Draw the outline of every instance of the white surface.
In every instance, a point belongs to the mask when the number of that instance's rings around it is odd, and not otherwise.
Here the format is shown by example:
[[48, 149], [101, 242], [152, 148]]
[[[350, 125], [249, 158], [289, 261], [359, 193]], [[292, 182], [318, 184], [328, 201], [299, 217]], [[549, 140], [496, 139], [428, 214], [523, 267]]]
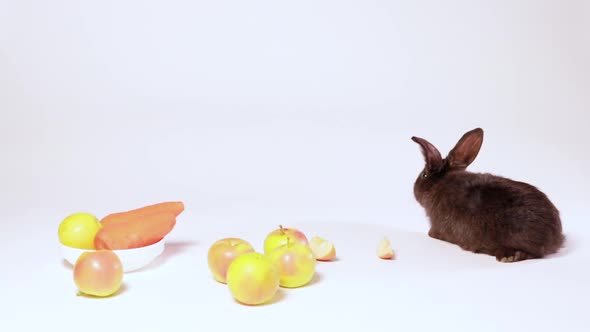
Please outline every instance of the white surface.
[[[2, 265], [0, 276], [0, 331], [54, 330], [205, 330], [292, 331], [326, 326], [335, 331], [366, 328], [409, 331], [587, 331], [587, 302], [589, 297], [588, 202], [590, 79], [590, 8], [586, 1], [299, 1], [288, 4], [276, 1], [175, 1], [69, 1], [0, 1], [0, 206]], [[463, 132], [478, 126], [486, 130], [483, 147], [471, 170], [488, 171], [533, 183], [546, 192], [561, 210], [568, 243], [563, 253], [550, 259], [503, 266], [489, 257], [471, 255], [427, 237], [428, 223], [412, 195], [412, 184], [423, 163], [418, 146], [409, 139], [414, 134], [428, 139], [446, 153]], [[70, 267], [64, 265], [56, 242], [58, 222], [69, 213], [85, 210], [100, 216], [164, 200], [184, 200], [186, 207], [165, 251], [151, 269], [125, 276], [126, 291], [113, 299], [97, 301], [76, 297]], [[222, 236], [242, 236], [257, 244], [279, 223], [297, 226], [335, 241], [340, 261], [319, 265], [320, 280], [308, 288], [289, 291], [275, 304], [252, 309], [235, 304], [224, 287], [212, 281], [204, 261], [209, 244]], [[374, 259], [377, 243], [384, 234], [389, 235], [400, 260], [385, 263]]]
[[[156, 260], [165, 250], [165, 239], [163, 239], [158, 242], [148, 246], [137, 248], [121, 250], [114, 250], [121, 261], [123, 268], [125, 272], [133, 272], [144, 268]], [[59, 246], [61, 251], [62, 257], [73, 267], [81, 254], [89, 250], [74, 248], [60, 244]]]

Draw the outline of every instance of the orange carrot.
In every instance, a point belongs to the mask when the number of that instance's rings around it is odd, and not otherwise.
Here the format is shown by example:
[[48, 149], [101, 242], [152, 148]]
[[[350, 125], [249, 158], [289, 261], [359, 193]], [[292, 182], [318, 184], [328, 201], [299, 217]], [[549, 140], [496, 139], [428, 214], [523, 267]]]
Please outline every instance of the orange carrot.
[[179, 201], [171, 201], [167, 202], [163, 202], [146, 206], [139, 208], [127, 211], [119, 212], [110, 214], [102, 218], [101, 222], [103, 226], [113, 223], [117, 223], [125, 221], [128, 221], [139, 218], [141, 219], [151, 214], [157, 213], [168, 212], [173, 213], [177, 218], [180, 213], [184, 211], [184, 206], [183, 202]]
[[162, 212], [154, 212], [148, 215], [141, 217], [137, 217], [124, 221], [109, 223], [103, 226], [97, 233], [94, 240], [95, 249], [117, 250], [137, 248], [153, 244], [159, 241], [167, 235], [174, 227], [176, 223], [176, 215], [168, 211]]

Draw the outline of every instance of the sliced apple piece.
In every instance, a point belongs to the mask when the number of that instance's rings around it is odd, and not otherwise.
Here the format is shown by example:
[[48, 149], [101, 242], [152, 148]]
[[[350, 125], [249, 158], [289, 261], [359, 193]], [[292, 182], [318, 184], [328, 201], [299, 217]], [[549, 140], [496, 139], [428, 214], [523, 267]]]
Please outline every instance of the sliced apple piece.
[[335, 247], [333, 243], [325, 239], [318, 236], [314, 236], [309, 242], [309, 246], [311, 249], [316, 260], [321, 261], [329, 261], [334, 259], [336, 255]]
[[377, 253], [378, 257], [382, 259], [386, 259], [390, 260], [395, 258], [395, 254], [391, 246], [390, 240], [386, 237], [384, 237], [379, 244], [377, 251]]

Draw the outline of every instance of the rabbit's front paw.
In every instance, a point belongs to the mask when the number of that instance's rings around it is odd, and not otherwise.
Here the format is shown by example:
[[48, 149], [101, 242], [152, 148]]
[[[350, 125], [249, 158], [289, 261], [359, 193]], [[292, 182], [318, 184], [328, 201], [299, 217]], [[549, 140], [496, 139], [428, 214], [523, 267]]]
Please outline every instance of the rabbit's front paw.
[[428, 234], [431, 238], [439, 240], [446, 241], [446, 239], [442, 236], [441, 232], [438, 231], [433, 228], [431, 228], [428, 233]]

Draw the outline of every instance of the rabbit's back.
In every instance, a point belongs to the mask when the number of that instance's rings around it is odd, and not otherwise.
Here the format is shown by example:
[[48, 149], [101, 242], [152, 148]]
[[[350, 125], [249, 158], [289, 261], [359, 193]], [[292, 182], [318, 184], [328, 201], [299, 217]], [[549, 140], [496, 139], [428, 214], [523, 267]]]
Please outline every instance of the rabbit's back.
[[431, 198], [429, 213], [434, 233], [439, 233], [442, 238], [468, 249], [492, 254], [500, 247], [522, 250], [536, 257], [541, 257], [557, 251], [563, 242], [562, 227], [558, 211], [545, 194], [532, 185], [489, 174], [479, 174], [462, 171], [448, 173], [433, 189], [434, 194]]

